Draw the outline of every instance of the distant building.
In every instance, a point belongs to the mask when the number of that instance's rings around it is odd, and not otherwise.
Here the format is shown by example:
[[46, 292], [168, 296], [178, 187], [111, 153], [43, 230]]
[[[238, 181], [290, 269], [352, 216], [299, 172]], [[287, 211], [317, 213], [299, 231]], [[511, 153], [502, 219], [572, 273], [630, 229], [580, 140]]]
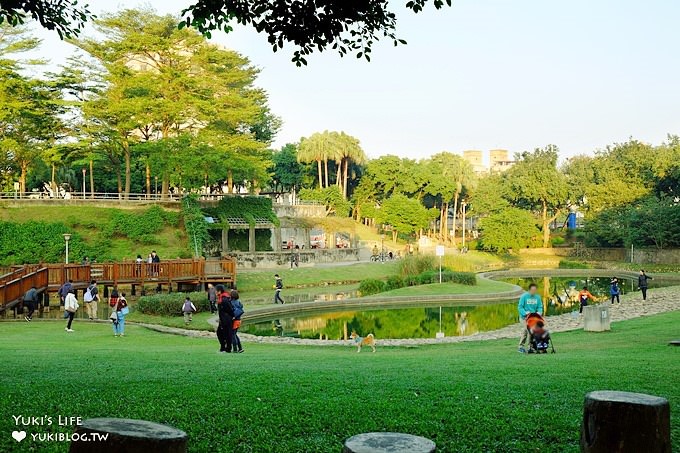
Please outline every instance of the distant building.
[[464, 159], [468, 161], [473, 167], [473, 171], [477, 174], [485, 173], [489, 170], [486, 167], [483, 162], [483, 152], [478, 150], [465, 150], [463, 154]]
[[508, 150], [500, 149], [490, 150], [490, 173], [498, 173], [503, 172], [510, 168], [515, 162], [509, 158], [509, 154]]

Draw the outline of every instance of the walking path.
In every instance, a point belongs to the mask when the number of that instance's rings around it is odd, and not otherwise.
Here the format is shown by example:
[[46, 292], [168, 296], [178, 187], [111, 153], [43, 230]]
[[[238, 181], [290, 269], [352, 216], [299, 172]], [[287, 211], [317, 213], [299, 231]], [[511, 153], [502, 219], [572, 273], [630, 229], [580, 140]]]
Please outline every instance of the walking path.
[[[649, 316], [672, 311], [680, 310], [680, 287], [667, 287], [650, 291], [649, 298], [646, 302], [642, 301], [639, 293], [634, 293], [623, 296], [621, 304], [612, 305], [606, 302], [607, 306], [611, 307], [610, 316], [612, 323], [645, 316]], [[442, 339], [378, 339], [377, 343], [382, 346], [408, 346], [457, 343], [463, 342], [518, 338], [521, 327], [520, 322], [512, 325], [493, 331], [458, 337], [446, 337]], [[320, 340], [270, 336], [258, 336], [247, 334], [239, 334], [243, 342], [250, 343], [284, 344], [299, 345], [330, 346], [343, 346], [350, 345], [351, 341], [333, 340]], [[568, 313], [547, 318], [549, 328], [552, 333], [583, 329], [582, 317], [577, 314]], [[153, 330], [165, 333], [183, 335], [194, 337], [216, 337], [214, 332], [188, 330], [148, 324], [138, 324]]]

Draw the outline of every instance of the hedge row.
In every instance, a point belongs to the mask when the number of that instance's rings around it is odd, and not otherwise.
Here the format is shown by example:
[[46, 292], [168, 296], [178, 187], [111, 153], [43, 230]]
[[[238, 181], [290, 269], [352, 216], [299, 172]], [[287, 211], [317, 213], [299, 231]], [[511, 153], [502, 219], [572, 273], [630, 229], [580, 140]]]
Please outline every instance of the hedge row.
[[145, 314], [156, 315], [177, 316], [181, 315], [184, 301], [187, 295], [190, 297], [198, 312], [211, 310], [206, 292], [201, 292], [181, 293], [180, 292], [167, 294], [157, 294], [140, 297], [136, 305], [136, 310]]
[[[362, 296], [372, 295], [401, 288], [435, 283], [439, 283], [439, 271], [429, 270], [415, 276], [406, 277], [396, 276], [389, 277], [387, 281], [375, 279], [365, 279], [360, 283], [359, 290]], [[441, 276], [441, 281], [467, 285], [477, 285], [476, 274], [468, 272], [457, 272], [447, 269], [443, 269]]]

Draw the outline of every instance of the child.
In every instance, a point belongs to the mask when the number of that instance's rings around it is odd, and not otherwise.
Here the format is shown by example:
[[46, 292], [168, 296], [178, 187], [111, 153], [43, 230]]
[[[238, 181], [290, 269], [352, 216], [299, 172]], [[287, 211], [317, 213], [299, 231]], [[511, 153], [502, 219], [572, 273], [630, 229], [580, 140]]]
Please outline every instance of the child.
[[582, 290], [578, 294], [578, 298], [580, 302], [579, 314], [580, 313], [582, 313], [584, 307], [588, 305], [588, 301], [589, 299], [595, 301], [595, 297], [591, 294], [586, 286], [584, 286]]
[[233, 313], [233, 338], [232, 343], [234, 348], [234, 352], [240, 353], [244, 352], [241, 344], [240, 339], [237, 334], [239, 328], [241, 324], [241, 317], [244, 313], [243, 306], [239, 298], [239, 293], [235, 290], [231, 290], [231, 302]]
[[610, 285], [611, 304], [614, 304], [615, 299], [620, 305], [620, 290], [618, 281], [617, 277], [613, 277], [610, 283]]
[[281, 304], [285, 304], [285, 302], [281, 297], [281, 292], [283, 288], [282, 278], [278, 275], [280, 274], [275, 274], [275, 283], [274, 288], [275, 290], [274, 303], [277, 304], [280, 302]]
[[183, 310], [184, 320], [185, 324], [188, 324], [192, 322], [192, 315], [196, 312], [196, 308], [192, 302], [191, 301], [189, 296], [188, 295], [185, 299], [183, 306]]

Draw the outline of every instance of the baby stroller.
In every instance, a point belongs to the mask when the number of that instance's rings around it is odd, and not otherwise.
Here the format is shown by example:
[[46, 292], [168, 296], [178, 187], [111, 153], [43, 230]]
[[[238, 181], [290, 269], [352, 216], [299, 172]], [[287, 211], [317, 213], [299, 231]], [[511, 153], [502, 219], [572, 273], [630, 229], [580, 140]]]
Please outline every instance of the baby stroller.
[[545, 327], [546, 321], [539, 313], [530, 313], [526, 320], [526, 327], [529, 333], [530, 345], [528, 353], [543, 354], [547, 353], [550, 347], [552, 353], [556, 353], [553, 345], [549, 331]]

